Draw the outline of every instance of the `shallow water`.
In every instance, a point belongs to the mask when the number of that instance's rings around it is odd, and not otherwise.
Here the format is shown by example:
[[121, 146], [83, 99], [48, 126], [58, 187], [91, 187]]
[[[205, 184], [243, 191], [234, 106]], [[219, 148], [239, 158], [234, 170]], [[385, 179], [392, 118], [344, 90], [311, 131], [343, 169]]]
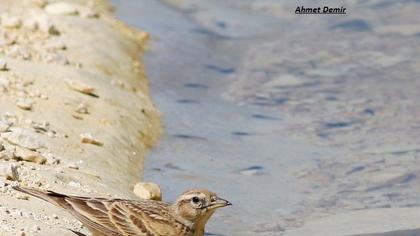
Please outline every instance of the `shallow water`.
[[[151, 0], [113, 0], [120, 18], [131, 25], [151, 33], [150, 49], [144, 57], [154, 100], [162, 113], [166, 132], [146, 161], [144, 180], [156, 182], [162, 186], [165, 200], [173, 201], [183, 190], [193, 187], [209, 188], [233, 202], [233, 208], [219, 210], [208, 226], [209, 235], [279, 235], [287, 228], [300, 226], [306, 217], [316, 217], [341, 211], [379, 207], [412, 206], [420, 204], [415, 198], [418, 188], [402, 191], [418, 182], [415, 174], [420, 170], [411, 168], [395, 169], [395, 166], [416, 166], [418, 159], [416, 137], [420, 136], [415, 127], [418, 120], [411, 115], [417, 113], [418, 81], [411, 76], [417, 75], [418, 51], [415, 21], [403, 15], [396, 17], [396, 12], [403, 11], [410, 15], [420, 4], [410, 1], [343, 1], [351, 13], [345, 16], [298, 16], [293, 14], [296, 3], [292, 1], [207, 1], [169, 0], [165, 3]], [[406, 126], [397, 125], [396, 121], [405, 122]], [[386, 22], [393, 15], [393, 22]]]

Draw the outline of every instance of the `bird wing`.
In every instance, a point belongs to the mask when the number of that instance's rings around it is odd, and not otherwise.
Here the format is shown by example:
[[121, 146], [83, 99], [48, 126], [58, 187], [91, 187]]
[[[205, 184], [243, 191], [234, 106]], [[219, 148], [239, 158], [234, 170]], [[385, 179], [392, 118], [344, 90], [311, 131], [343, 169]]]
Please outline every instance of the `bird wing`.
[[140, 201], [116, 201], [111, 204], [110, 210], [108, 211], [109, 217], [114, 225], [125, 235], [129, 236], [140, 235], [150, 236], [151, 235], [174, 236], [183, 235], [185, 234], [179, 234], [179, 225], [169, 213], [169, 205], [159, 202], [154, 202], [154, 204], [149, 204], [148, 202]]
[[49, 191], [48, 192], [32, 189], [14, 187], [16, 190], [27, 193], [61, 207], [65, 209], [86, 226], [94, 235], [103, 236], [181, 236], [190, 231], [188, 227], [176, 221], [171, 215], [169, 211], [169, 205], [163, 202], [148, 200], [136, 201], [117, 199], [93, 198], [70, 196]]

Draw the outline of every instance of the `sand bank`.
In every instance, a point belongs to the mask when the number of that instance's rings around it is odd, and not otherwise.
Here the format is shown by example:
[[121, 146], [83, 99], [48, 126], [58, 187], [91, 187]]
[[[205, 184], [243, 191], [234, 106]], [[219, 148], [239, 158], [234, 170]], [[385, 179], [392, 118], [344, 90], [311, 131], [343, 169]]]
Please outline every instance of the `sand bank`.
[[0, 203], [0, 235], [74, 235], [69, 229], [87, 233], [70, 215], [43, 202], [18, 194], [10, 188], [16, 184], [72, 194], [134, 198], [132, 188], [141, 173], [145, 151], [154, 144], [160, 132], [159, 115], [151, 101], [143, 68], [138, 59], [148, 34], [134, 31], [115, 20], [109, 5], [101, 0], [81, 1], [0, 0]]

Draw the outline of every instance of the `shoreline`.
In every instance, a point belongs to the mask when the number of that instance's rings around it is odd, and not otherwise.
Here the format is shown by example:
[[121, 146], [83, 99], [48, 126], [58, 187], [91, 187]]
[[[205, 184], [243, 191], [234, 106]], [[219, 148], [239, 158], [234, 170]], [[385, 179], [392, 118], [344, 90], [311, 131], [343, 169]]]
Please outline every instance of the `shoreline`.
[[0, 54], [4, 67], [0, 73], [0, 213], [2, 235], [40, 235], [52, 234], [63, 235], [74, 235], [69, 229], [87, 233], [85, 229], [69, 214], [44, 202], [14, 192], [11, 187], [18, 184], [25, 186], [52, 190], [73, 195], [132, 198], [136, 198], [132, 191], [134, 185], [141, 178], [145, 153], [157, 140], [162, 130], [159, 115], [149, 96], [149, 89], [141, 59], [143, 48], [149, 34], [131, 29], [114, 16], [109, 3], [103, 0], [96, 0], [84, 5], [84, 1], [31, 1], [23, 0], [18, 3], [4, 0], [0, 9], [1, 20]]

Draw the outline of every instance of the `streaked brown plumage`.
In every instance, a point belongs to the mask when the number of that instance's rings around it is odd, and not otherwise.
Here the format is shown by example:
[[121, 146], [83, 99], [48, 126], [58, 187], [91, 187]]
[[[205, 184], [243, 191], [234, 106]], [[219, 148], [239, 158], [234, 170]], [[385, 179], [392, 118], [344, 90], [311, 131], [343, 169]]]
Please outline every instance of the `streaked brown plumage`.
[[45, 192], [39, 190], [20, 187], [15, 186], [15, 190], [26, 193], [49, 202], [65, 209], [86, 226], [91, 232], [93, 236], [203, 236], [205, 224], [217, 208], [231, 205], [231, 203], [223, 199], [217, 197], [216, 193], [201, 189], [192, 189], [182, 194], [173, 205], [164, 202], [149, 200], [134, 200], [94, 198], [70, 196], [50, 191]]

